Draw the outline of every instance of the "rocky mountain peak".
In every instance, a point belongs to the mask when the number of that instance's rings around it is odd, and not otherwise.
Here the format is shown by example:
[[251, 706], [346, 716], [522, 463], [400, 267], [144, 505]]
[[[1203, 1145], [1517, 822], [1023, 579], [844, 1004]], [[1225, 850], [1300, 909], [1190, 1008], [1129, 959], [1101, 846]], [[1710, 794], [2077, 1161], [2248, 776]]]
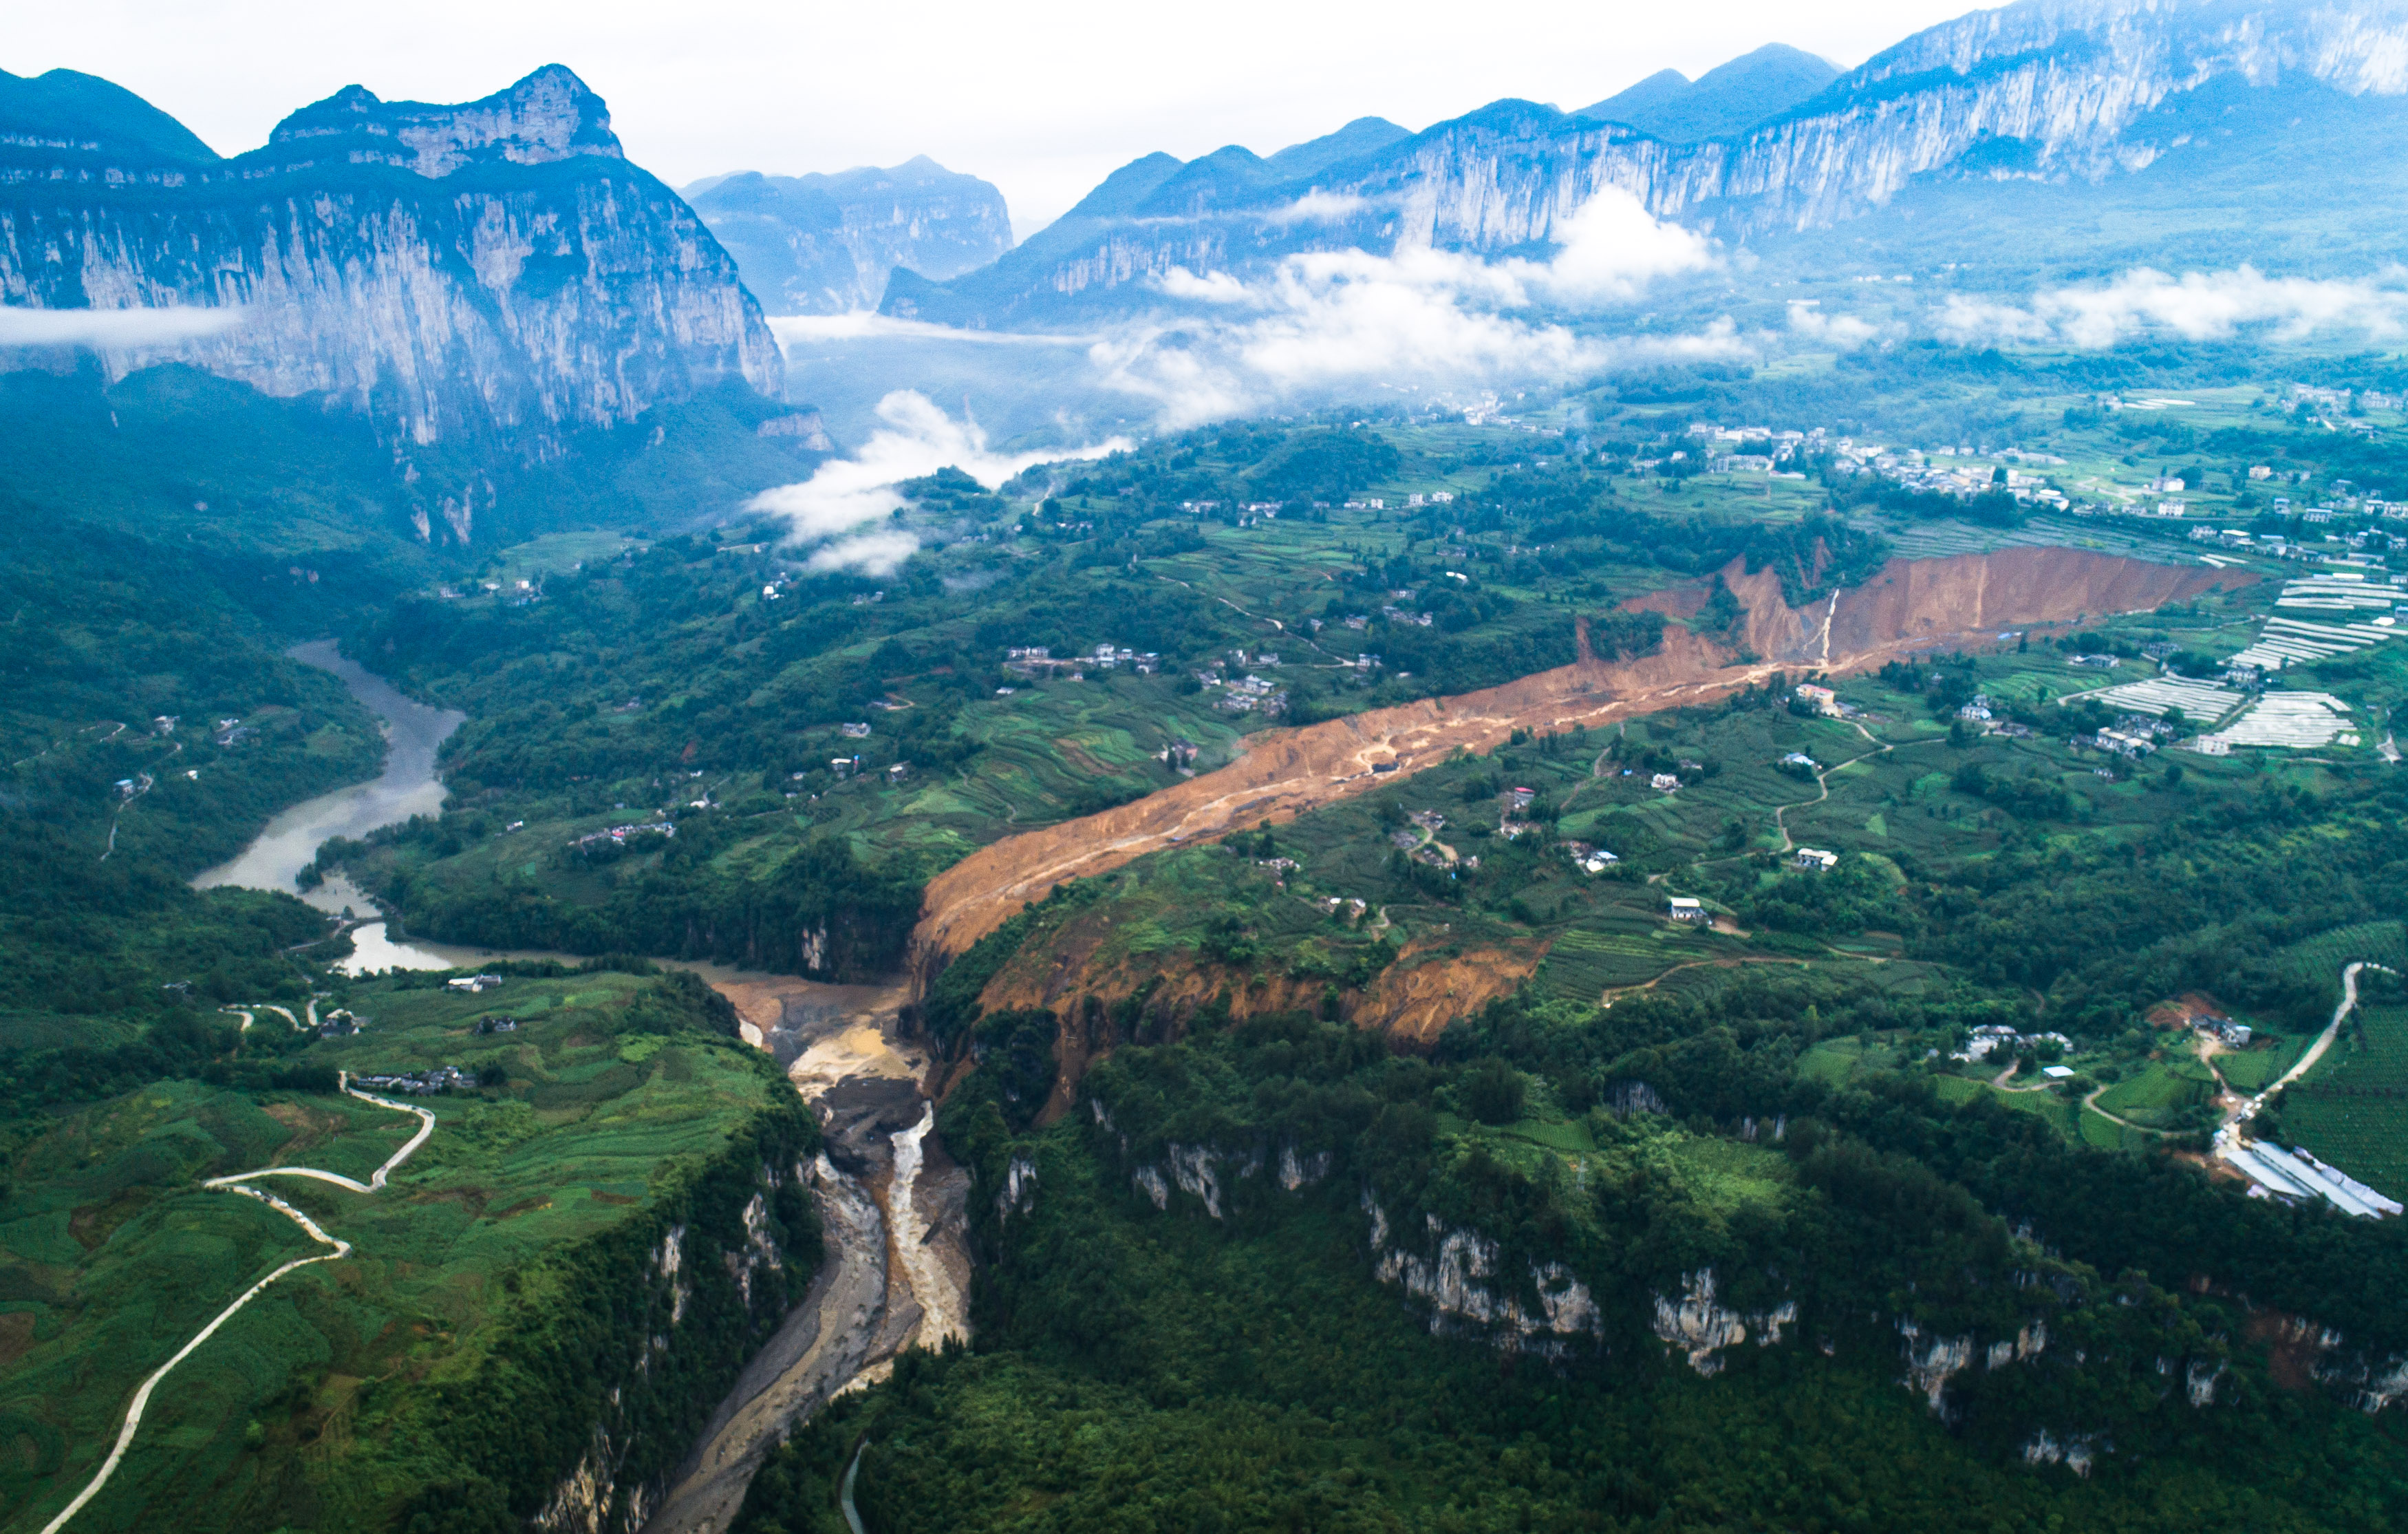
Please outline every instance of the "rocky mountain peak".
[[623, 149], [610, 128], [607, 105], [574, 72], [562, 65], [548, 65], [492, 96], [459, 105], [384, 101], [361, 85], [353, 84], [287, 117], [271, 134], [270, 146], [339, 149], [353, 162], [393, 164], [430, 178], [440, 178], [467, 165], [498, 161], [523, 165], [553, 163], [584, 154], [624, 159]]

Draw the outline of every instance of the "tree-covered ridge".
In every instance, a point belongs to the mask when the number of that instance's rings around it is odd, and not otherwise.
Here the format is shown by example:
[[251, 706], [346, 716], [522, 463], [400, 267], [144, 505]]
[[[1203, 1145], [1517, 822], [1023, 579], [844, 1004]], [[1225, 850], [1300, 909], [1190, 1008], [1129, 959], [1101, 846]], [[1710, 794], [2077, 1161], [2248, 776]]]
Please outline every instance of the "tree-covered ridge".
[[[2044, 1181], [2080, 1158], [2016, 1113], [1907, 1096], [1867, 1104], [1779, 1082], [1766, 1102], [1808, 1110], [1749, 1142], [1696, 1100], [1572, 1114], [1502, 1035], [1531, 1021], [1498, 1013], [1434, 1062], [1395, 1057], [1359, 1032], [1291, 1015], [1124, 1051], [1088, 1078], [1092, 1103], [1049, 1129], [1018, 1129], [995, 1055], [946, 1104], [944, 1132], [979, 1177], [974, 1216], [993, 1265], [981, 1272], [976, 1351], [907, 1358], [890, 1383], [842, 1403], [793, 1440], [757, 1480], [738, 1528], [841, 1529], [840, 1480], [870, 1527], [898, 1528], [1077, 1527], [1714, 1528], [1765, 1518], [1796, 1528], [2191, 1527], [2344, 1528], [2397, 1516], [2407, 1459], [2387, 1422], [2277, 1383], [2234, 1297], [2170, 1290], [2041, 1249], [2092, 1229], [2015, 1228], [1914, 1148], [1884, 1142], [1902, 1120]], [[1372, 1283], [1375, 1201], [1396, 1243], [1418, 1249], [1452, 1229], [1489, 1232], [1508, 1283], [1540, 1256], [1593, 1275], [1605, 1323], [1558, 1360], [1491, 1352], [1477, 1323], [1439, 1315]], [[1779, 1343], [1733, 1342], [1709, 1378], [1656, 1338], [1650, 1298], [1711, 1265], [1726, 1304], [1746, 1312], [1787, 1297], [1799, 1308]], [[1900, 1382], [1899, 1317], [2009, 1341], [2010, 1362], [1950, 1374], [1943, 1416]], [[2085, 1477], [2023, 1460], [2046, 1424], [2097, 1454]], [[1217, 1218], [1186, 1182], [1168, 1182], [1161, 1211], [1143, 1182], [1208, 1165]], [[1802, 988], [1769, 983], [1740, 1007], [1799, 1016]], [[2214, 1378], [2213, 1405], [2190, 1404], [2188, 1354]], [[2044, 1321], [2046, 1345], [2016, 1359], [2014, 1340]], [[2238, 1436], [2255, 1446], [2246, 1474], [2224, 1449]], [[2395, 1266], [2396, 1241], [2350, 1251]], [[1282, 1186], [1289, 1153], [1306, 1180]]]

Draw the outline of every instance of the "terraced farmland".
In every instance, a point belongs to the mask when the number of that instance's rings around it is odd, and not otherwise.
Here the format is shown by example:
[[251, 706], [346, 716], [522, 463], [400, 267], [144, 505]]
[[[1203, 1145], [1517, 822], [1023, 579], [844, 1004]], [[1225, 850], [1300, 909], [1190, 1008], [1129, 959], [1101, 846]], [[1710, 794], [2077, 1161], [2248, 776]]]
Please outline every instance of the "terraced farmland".
[[2314, 1071], [2284, 1092], [2280, 1112], [2286, 1139], [2392, 1197], [2408, 1197], [2408, 1005], [2363, 1006]]

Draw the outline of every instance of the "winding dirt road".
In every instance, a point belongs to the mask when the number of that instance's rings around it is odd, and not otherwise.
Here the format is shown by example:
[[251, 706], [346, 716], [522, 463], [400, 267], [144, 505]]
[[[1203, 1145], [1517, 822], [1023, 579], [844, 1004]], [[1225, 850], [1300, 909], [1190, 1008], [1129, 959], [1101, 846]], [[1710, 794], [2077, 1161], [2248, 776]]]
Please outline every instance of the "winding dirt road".
[[389, 1175], [408, 1160], [434, 1132], [437, 1121], [431, 1111], [378, 1097], [350, 1087], [348, 1073], [338, 1079], [343, 1094], [422, 1119], [422, 1127], [378, 1169], [367, 1183], [317, 1168], [298, 1167], [268, 1168], [206, 1180], [203, 1188], [235, 1193], [259, 1200], [293, 1220], [314, 1240], [334, 1250], [284, 1263], [244, 1292], [142, 1383], [132, 1398], [114, 1446], [98, 1471], [71, 1502], [44, 1527], [42, 1534], [57, 1534], [108, 1484], [134, 1440], [151, 1395], [166, 1375], [269, 1286], [299, 1269], [345, 1257], [353, 1250], [348, 1242], [329, 1234], [308, 1215], [270, 1193], [248, 1184], [261, 1178], [294, 1175], [332, 1183], [366, 1196], [385, 1188]]

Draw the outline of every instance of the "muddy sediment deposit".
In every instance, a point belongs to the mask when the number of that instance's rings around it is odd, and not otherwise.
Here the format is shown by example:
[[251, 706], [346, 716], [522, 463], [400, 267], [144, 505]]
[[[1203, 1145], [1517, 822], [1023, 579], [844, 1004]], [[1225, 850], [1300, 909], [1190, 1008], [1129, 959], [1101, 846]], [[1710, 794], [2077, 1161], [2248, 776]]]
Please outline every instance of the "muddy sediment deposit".
[[969, 1260], [965, 1236], [968, 1179], [931, 1132], [933, 1118], [920, 1081], [931, 1067], [921, 1046], [904, 1038], [899, 1018], [907, 985], [838, 986], [785, 977], [749, 975], [713, 982], [738, 1011], [746, 1040], [775, 1055], [822, 1128], [823, 1148], [811, 1173], [824, 1254], [810, 1288], [718, 1407], [644, 1526], [645, 1534], [722, 1534], [734, 1520], [753, 1474], [786, 1434], [845, 1389], [883, 1377], [901, 1349], [965, 1337]]
[[1105, 872], [1149, 853], [1294, 815], [1383, 785], [1444, 760], [1455, 748], [1489, 752], [1515, 731], [1601, 725], [1649, 712], [1711, 702], [1782, 672], [1855, 673], [1904, 655], [1993, 642], [2001, 629], [2064, 624], [2143, 609], [2255, 581], [2246, 572], [2151, 563], [2061, 548], [2018, 548], [1941, 559], [1890, 561], [1865, 582], [1799, 609], [1788, 607], [1772, 570], [1748, 574], [1740, 560], [1719, 572], [1747, 613], [1743, 630], [1727, 646], [1670, 625], [1656, 653], [1625, 663], [1584, 657], [1573, 665], [1456, 697], [1426, 700], [1256, 737], [1240, 761], [1116, 809], [1007, 839], [972, 854], [931, 882], [914, 939], [914, 965], [923, 980], [1058, 883]]

